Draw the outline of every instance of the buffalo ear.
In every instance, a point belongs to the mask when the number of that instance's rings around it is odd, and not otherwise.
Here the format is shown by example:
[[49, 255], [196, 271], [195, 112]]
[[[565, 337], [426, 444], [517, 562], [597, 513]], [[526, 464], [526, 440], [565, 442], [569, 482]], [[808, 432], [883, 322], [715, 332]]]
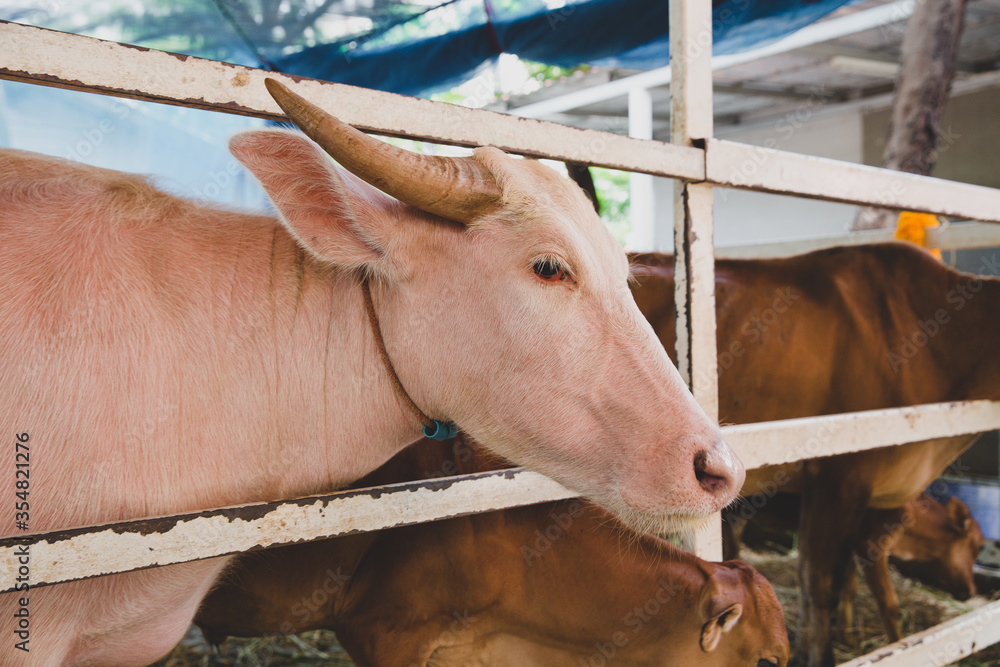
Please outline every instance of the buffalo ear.
[[701, 632], [700, 645], [703, 651], [710, 652], [716, 649], [723, 635], [731, 630], [739, 620], [743, 612], [743, 606], [737, 602], [730, 605], [712, 617], [704, 625]]
[[973, 526], [973, 519], [970, 511], [967, 505], [957, 498], [953, 497], [948, 500], [947, 510], [952, 529], [961, 535], [967, 535], [971, 530]]
[[259, 130], [238, 133], [229, 142], [231, 153], [255, 175], [275, 205], [285, 226], [303, 247], [319, 259], [349, 268], [374, 267], [383, 261], [385, 242], [392, 227], [393, 200], [350, 174], [337, 168], [326, 154], [302, 134], [283, 130]]

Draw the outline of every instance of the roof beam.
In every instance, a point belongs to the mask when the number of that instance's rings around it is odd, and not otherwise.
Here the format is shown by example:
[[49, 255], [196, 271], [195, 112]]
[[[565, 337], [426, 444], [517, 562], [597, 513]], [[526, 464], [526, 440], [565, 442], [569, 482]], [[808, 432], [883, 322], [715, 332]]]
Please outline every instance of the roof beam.
[[[867, 112], [890, 107], [894, 98], [895, 82], [883, 82], [849, 92], [847, 98], [834, 105], [826, 105], [816, 110], [812, 117], [814, 119], [852, 109], [861, 109]], [[957, 76], [952, 87], [951, 98], [995, 87], [1000, 84], [1000, 69], [964, 77]], [[764, 109], [731, 114], [740, 125], [755, 126], [772, 122], [775, 118], [794, 111], [795, 105], [791, 102], [774, 104]], [[730, 124], [728, 120], [716, 116], [716, 124], [722, 126]], [[565, 123], [568, 116], [562, 116], [558, 122]]]
[[[740, 53], [712, 57], [712, 70], [719, 70], [828, 41], [860, 32], [905, 20], [912, 14], [915, 0], [899, 0], [889, 4], [809, 25], [794, 33], [765, 46]], [[509, 109], [508, 113], [528, 118], [540, 118], [625, 95], [633, 88], [649, 88], [669, 84], [671, 80], [671, 68], [667, 66], [539, 102]]]
[[[790, 86], [774, 87], [742, 83], [726, 84], [715, 83], [713, 87], [716, 93], [775, 98], [782, 98], [794, 100], [810, 99], [816, 96], [815, 90], [806, 90]], [[846, 98], [846, 94], [842, 92], [835, 92], [832, 97], [839, 99]]]
[[[839, 56], [864, 60], [885, 62], [899, 64], [900, 56], [896, 54], [872, 51], [841, 44], [829, 43], [810, 45], [801, 50], [805, 53], [820, 57], [833, 58]], [[993, 66], [995, 59], [988, 59], [984, 61], [972, 61], [960, 59], [956, 63], [957, 73], [978, 73], [995, 69]]]
[[888, 53], [875, 52], [856, 47], [841, 44], [827, 43], [811, 45], [803, 48], [801, 52], [823, 58], [831, 58], [839, 56], [852, 57], [861, 59], [874, 60], [899, 64], [899, 56]]

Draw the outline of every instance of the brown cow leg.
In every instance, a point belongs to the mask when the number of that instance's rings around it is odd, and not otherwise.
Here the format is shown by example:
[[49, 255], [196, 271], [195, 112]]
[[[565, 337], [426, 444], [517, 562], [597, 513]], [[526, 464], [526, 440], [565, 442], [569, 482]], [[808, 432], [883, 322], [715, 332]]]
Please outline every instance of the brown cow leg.
[[890, 642], [895, 642], [902, 639], [900, 624], [900, 611], [898, 598], [889, 576], [888, 554], [884, 553], [879, 560], [870, 567], [865, 567], [864, 571], [868, 585], [876, 599], [885, 628]]
[[863, 534], [868, 537], [863, 544], [858, 545], [857, 552], [868, 586], [875, 598], [890, 642], [899, 641], [902, 637], [900, 626], [900, 612], [898, 598], [889, 576], [888, 556], [893, 546], [902, 535], [905, 529], [903, 519], [904, 510], [900, 508], [885, 510], [869, 510], [866, 515]]
[[799, 574], [802, 596], [802, 611], [800, 625], [803, 631], [796, 651], [795, 664], [813, 667], [834, 667], [831, 630], [832, 622], [852, 559], [853, 548], [870, 496], [870, 488], [856, 481], [851, 471], [838, 469], [835, 459], [817, 459], [806, 463], [804, 472], [799, 544]]
[[852, 559], [845, 574], [844, 584], [839, 605], [839, 620], [837, 628], [837, 634], [841, 642], [851, 647], [857, 647], [859, 642], [859, 635], [855, 627], [854, 610], [854, 602], [857, 592], [857, 566]]

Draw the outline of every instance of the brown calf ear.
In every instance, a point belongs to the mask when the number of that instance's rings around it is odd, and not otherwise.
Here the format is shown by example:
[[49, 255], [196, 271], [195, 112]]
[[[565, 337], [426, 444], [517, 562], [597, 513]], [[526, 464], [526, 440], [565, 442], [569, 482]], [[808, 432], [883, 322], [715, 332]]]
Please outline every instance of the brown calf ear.
[[382, 193], [335, 167], [329, 157], [303, 135], [282, 129], [240, 132], [230, 140], [230, 150], [258, 179], [278, 210], [286, 227], [304, 248], [322, 260], [350, 268], [372, 267], [384, 257], [383, 243], [390, 227], [392, 201]]
[[716, 649], [721, 639], [723, 634], [731, 630], [739, 620], [743, 611], [742, 604], [736, 603], [727, 607], [704, 624], [701, 632], [700, 645], [703, 651], [710, 652]]
[[973, 521], [970, 510], [966, 504], [953, 496], [948, 502], [947, 509], [950, 522], [952, 528], [961, 535], [965, 535], [969, 533], [973, 525]]

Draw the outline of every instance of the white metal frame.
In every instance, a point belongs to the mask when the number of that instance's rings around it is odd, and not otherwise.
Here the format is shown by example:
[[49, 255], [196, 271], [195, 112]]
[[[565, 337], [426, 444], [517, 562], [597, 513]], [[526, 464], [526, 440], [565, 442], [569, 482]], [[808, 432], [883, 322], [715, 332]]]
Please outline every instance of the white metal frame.
[[[891, 3], [813, 24], [765, 46], [737, 53], [711, 57], [711, 70], [724, 69], [820, 43], [904, 20], [911, 15], [915, 6], [915, 0], [897, 0]], [[671, 83], [673, 75], [672, 66], [667, 66], [512, 109], [511, 113], [528, 118], [542, 118], [624, 95], [636, 88], [646, 89]]]
[[[673, 144], [637, 139], [267, 72], [19, 25], [0, 22], [0, 78], [266, 118], [281, 118], [281, 111], [264, 91], [263, 76], [273, 76], [346, 121], [369, 131], [459, 145], [492, 145], [521, 154], [585, 163], [679, 179], [675, 221], [679, 365], [692, 380], [692, 392], [711, 416], [718, 417], [711, 192], [715, 185], [860, 204], [887, 205], [975, 220], [1000, 222], [1000, 191], [738, 144], [712, 138], [711, 15], [707, 0], [671, 0], [672, 52], [685, 54], [673, 64]], [[0, 591], [9, 590], [17, 567], [16, 546], [31, 543], [34, 581], [45, 584], [198, 559], [295, 541], [388, 527], [569, 497], [573, 493], [536, 473], [514, 470], [417, 482], [262, 505], [254, 505], [115, 524], [115, 528], [92, 527], [0, 540]], [[725, 435], [749, 467], [1000, 428], [1000, 402], [973, 401], [728, 427]], [[859, 667], [887, 657], [880, 664], [911, 664], [938, 646], [948, 646], [949, 662], [1000, 639], [996, 604], [850, 663]], [[720, 553], [717, 530], [697, 536], [698, 553], [712, 558]], [[959, 639], [973, 633], [975, 641]]]

